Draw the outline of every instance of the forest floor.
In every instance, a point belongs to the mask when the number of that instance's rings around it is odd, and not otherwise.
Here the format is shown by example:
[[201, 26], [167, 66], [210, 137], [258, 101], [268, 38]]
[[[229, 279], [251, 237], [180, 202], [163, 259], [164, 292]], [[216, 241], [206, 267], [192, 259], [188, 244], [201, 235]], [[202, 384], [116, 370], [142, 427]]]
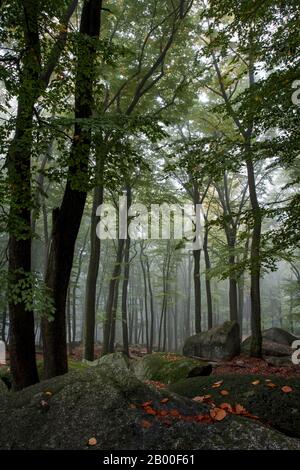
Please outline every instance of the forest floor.
[[[271, 366], [266, 360], [254, 358], [244, 355], [239, 355], [230, 360], [217, 362], [213, 366], [213, 370], [211, 375], [251, 375], [256, 374], [264, 376], [276, 376], [285, 378], [294, 377], [300, 378], [300, 367], [292, 364], [283, 366]], [[83, 348], [81, 344], [75, 346], [69, 356], [69, 360], [81, 363], [83, 355]], [[134, 359], [140, 358], [146, 355], [147, 351], [145, 347], [139, 346], [138, 345], [130, 348], [130, 356]], [[95, 359], [100, 358], [102, 347], [98, 343], [95, 347]], [[43, 355], [41, 352], [37, 352], [37, 359], [38, 363], [43, 362]], [[9, 356], [8, 354], [6, 366], [0, 364], [0, 368], [7, 368], [9, 365]]]

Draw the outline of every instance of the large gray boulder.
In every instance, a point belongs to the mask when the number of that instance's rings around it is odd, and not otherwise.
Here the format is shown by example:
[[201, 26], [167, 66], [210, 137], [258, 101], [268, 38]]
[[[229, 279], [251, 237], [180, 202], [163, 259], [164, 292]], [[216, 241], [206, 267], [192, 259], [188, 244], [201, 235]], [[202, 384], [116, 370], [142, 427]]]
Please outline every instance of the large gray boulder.
[[200, 357], [211, 360], [217, 360], [230, 359], [239, 353], [240, 349], [240, 344], [239, 325], [235, 322], [227, 321], [221, 325], [204, 332], [199, 333], [186, 339], [183, 349], [183, 354], [186, 356], [191, 356]]
[[[284, 344], [280, 344], [280, 343], [263, 338], [262, 345], [262, 352], [263, 356], [282, 357], [291, 358], [293, 351], [290, 347]], [[246, 354], [250, 354], [251, 341], [251, 337], [247, 337], [243, 342], [241, 346], [242, 352]]]
[[289, 346], [291, 346], [293, 342], [294, 341], [298, 339], [296, 336], [285, 330], [277, 327], [273, 327], [271, 328], [263, 331], [262, 334], [263, 339], [266, 339], [274, 342], [277, 343]]
[[[181, 419], [182, 416], [197, 416], [208, 412], [208, 405], [202, 404], [166, 391], [161, 392], [140, 382], [129, 369], [101, 365], [72, 372], [43, 382], [16, 393], [0, 394], [0, 449], [89, 449], [89, 440], [93, 438], [93, 449], [109, 450], [154, 449], [158, 450], [229, 449], [287, 449], [300, 450], [300, 441], [289, 437], [259, 423], [243, 418], [228, 416], [219, 423], [205, 424], [191, 420]], [[157, 412], [164, 409], [171, 414], [171, 410], [176, 410], [176, 417], [170, 418], [167, 425]], [[148, 414], [143, 405], [145, 401], [150, 401], [157, 414]], [[167, 403], [161, 401], [164, 396], [170, 399]]]

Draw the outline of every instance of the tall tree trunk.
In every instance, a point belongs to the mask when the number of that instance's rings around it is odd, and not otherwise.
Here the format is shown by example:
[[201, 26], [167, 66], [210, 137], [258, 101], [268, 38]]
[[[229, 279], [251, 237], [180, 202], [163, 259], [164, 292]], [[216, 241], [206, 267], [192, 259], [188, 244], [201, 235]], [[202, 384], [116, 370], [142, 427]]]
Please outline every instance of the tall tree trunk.
[[211, 267], [209, 251], [208, 250], [208, 229], [207, 224], [205, 224], [205, 228], [203, 244], [203, 248], [205, 263], [206, 270], [205, 277], [206, 292], [207, 304], [207, 321], [208, 329], [211, 329], [213, 326], [213, 318], [212, 301], [211, 284], [209, 276], [209, 271]]
[[[195, 332], [200, 334], [201, 330], [201, 288], [200, 269], [201, 253], [201, 249], [196, 249], [198, 250], [193, 250], [194, 268], [193, 278], [194, 280], [194, 292], [195, 314]], [[197, 184], [193, 184], [193, 201], [196, 212], [196, 207], [200, 202], [200, 195], [199, 190]]]
[[239, 310], [239, 319], [240, 337], [242, 341], [243, 335], [243, 321], [244, 301], [244, 274], [243, 274], [239, 277], [238, 282], [238, 290]]
[[[34, 105], [39, 95], [39, 77], [41, 64], [38, 19], [40, 5], [37, 0], [23, 0], [23, 29], [24, 39], [23, 66], [20, 75], [19, 91], [15, 133], [14, 137], [8, 152], [8, 170], [11, 198], [9, 221], [9, 252], [8, 273], [9, 291], [31, 274], [31, 212], [32, 208], [31, 191], [31, 154], [33, 139], [32, 133], [33, 123]], [[13, 381], [13, 389], [18, 390], [38, 382], [38, 376], [35, 355], [34, 317], [33, 311], [28, 309], [24, 300], [15, 301], [9, 296], [10, 344], [10, 365]]]
[[154, 341], [154, 324], [155, 320], [154, 307], [153, 293], [151, 280], [150, 267], [148, 258], [146, 255], [146, 261], [145, 259], [147, 274], [148, 288], [149, 292], [150, 308], [150, 325], [149, 346], [149, 353], [152, 353]]
[[250, 249], [251, 259], [250, 267], [251, 283], [251, 287], [250, 291], [251, 297], [251, 330], [252, 334], [251, 339], [251, 346], [250, 353], [252, 357], [261, 357], [262, 353], [261, 312], [260, 289], [260, 275], [261, 269], [260, 252], [261, 230], [261, 226], [262, 222], [261, 217], [261, 213], [257, 197], [253, 162], [251, 158], [247, 158], [247, 168], [250, 198], [254, 225], [252, 233], [251, 250]]
[[114, 292], [114, 297], [112, 315], [112, 319], [110, 332], [109, 345], [109, 351], [110, 353], [114, 352], [115, 346], [116, 326], [116, 322], [118, 302], [119, 292], [119, 283], [120, 281], [119, 276], [116, 281]]
[[124, 243], [125, 239], [120, 239], [118, 240], [116, 261], [115, 262], [111, 279], [109, 285], [109, 291], [107, 300], [106, 311], [106, 316], [104, 324], [104, 329], [103, 348], [102, 355], [110, 353], [111, 337], [113, 336], [112, 329], [114, 329], [115, 324], [114, 317], [114, 307], [116, 298], [115, 297], [118, 285], [119, 278], [121, 273], [122, 262]]
[[69, 286], [67, 293], [67, 303], [66, 308], [67, 312], [67, 319], [66, 317], [67, 322], [68, 340], [68, 351], [70, 355], [72, 352], [72, 332], [71, 313], [71, 305], [70, 292], [70, 288]]
[[97, 220], [96, 211], [98, 206], [103, 203], [103, 186], [97, 186], [94, 190], [93, 205], [91, 219], [90, 244], [90, 254], [87, 277], [86, 283], [85, 300], [84, 325], [84, 358], [89, 361], [94, 361], [95, 324], [96, 310], [96, 297], [97, 281], [99, 269], [100, 255], [100, 240], [97, 236], [96, 232]]
[[196, 333], [200, 333], [201, 331], [201, 290], [200, 267], [201, 255], [201, 251], [200, 249], [198, 250], [193, 250], [194, 266], [194, 271], [193, 275], [194, 281], [194, 288], [195, 308], [195, 329]]
[[191, 257], [189, 253], [188, 255], [188, 263], [187, 284], [187, 294], [186, 309], [185, 328], [185, 332], [187, 338], [191, 335]]
[[127, 303], [128, 293], [129, 275], [130, 267], [129, 263], [130, 243], [130, 238], [128, 237], [125, 244], [124, 263], [124, 277], [122, 289], [122, 328], [123, 348], [123, 352], [129, 357], [129, 344], [128, 323], [128, 307]]
[[140, 260], [143, 275], [144, 291], [144, 298], [145, 318], [146, 337], [146, 341], [147, 353], [150, 353], [150, 349], [149, 347], [150, 343], [149, 338], [149, 334], [148, 303], [148, 288], [146, 271], [145, 267], [144, 252], [144, 246], [142, 241], [141, 245]]
[[51, 246], [48, 261], [46, 276], [46, 283], [52, 292], [55, 309], [54, 320], [50, 322], [44, 319], [42, 323], [43, 334], [44, 362], [45, 375], [47, 378], [66, 373], [68, 369], [67, 358], [65, 310], [67, 292], [73, 260], [75, 243], [77, 238], [87, 195], [88, 171], [88, 165], [91, 142], [91, 127], [82, 126], [81, 121], [92, 117], [93, 97], [93, 82], [97, 52], [97, 44], [99, 36], [102, 0], [88, 0], [83, 4], [80, 27], [80, 33], [83, 40], [78, 48], [75, 94], [75, 117], [76, 121], [71, 149], [67, 183], [60, 209], [54, 209], [53, 214], [53, 224]]
[[[125, 243], [124, 262], [124, 277], [122, 289], [122, 328], [123, 346], [123, 350], [125, 354], [129, 356], [129, 351], [128, 328], [128, 290], [130, 267], [130, 261], [129, 257], [130, 253], [130, 238], [127, 232], [127, 238]], [[131, 204], [131, 189], [129, 186], [126, 188], [127, 204], [127, 212]]]

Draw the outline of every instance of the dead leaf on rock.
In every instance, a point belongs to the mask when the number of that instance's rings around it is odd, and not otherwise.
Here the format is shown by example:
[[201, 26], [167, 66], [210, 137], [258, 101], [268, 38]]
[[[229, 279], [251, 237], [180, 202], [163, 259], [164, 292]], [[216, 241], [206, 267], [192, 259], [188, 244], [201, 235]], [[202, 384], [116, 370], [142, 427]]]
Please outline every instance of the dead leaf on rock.
[[94, 437], [90, 438], [88, 441], [88, 445], [91, 446], [95, 446], [97, 443], [97, 439]]
[[233, 410], [231, 405], [228, 403], [223, 403], [219, 405], [219, 408], [223, 409], [228, 412], [231, 413], [232, 413]]
[[146, 421], [145, 419], [141, 421], [141, 426], [145, 429], [150, 428], [152, 426], [152, 422], [151, 424], [147, 419]]
[[227, 415], [226, 411], [224, 409], [216, 407], [217, 408], [213, 408], [215, 409], [210, 410], [210, 415], [213, 420], [218, 421], [222, 421]]

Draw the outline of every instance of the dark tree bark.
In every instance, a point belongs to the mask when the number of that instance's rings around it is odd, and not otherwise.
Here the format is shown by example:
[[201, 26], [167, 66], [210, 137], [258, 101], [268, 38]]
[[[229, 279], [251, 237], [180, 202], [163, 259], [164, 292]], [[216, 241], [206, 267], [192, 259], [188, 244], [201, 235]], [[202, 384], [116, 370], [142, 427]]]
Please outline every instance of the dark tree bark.
[[75, 118], [80, 121], [76, 121], [70, 155], [67, 183], [60, 209], [54, 210], [52, 237], [46, 275], [46, 283], [52, 292], [55, 309], [54, 320], [50, 322], [45, 319], [42, 321], [45, 375], [47, 378], [66, 373], [68, 369], [67, 358], [65, 310], [67, 292], [73, 260], [75, 244], [79, 229], [85, 204], [87, 192], [88, 164], [91, 142], [91, 129], [82, 125], [80, 120], [92, 118], [93, 96], [93, 83], [96, 54], [96, 46], [100, 31], [100, 24], [102, 0], [88, 0], [83, 3], [80, 27], [80, 33], [83, 40], [78, 49], [75, 94]]
[[[41, 63], [38, 20], [39, 10], [39, 2], [35, 0], [23, 0], [23, 31], [25, 44], [23, 59], [23, 65], [20, 78], [15, 134], [8, 153], [8, 170], [11, 195], [11, 201], [9, 219], [9, 287], [18, 284], [31, 273], [31, 212], [32, 208], [31, 191], [31, 153], [33, 140], [32, 131], [33, 125], [34, 105], [39, 95], [39, 78]], [[34, 315], [32, 310], [28, 310], [24, 301], [15, 302], [9, 297], [10, 342], [10, 365], [13, 381], [13, 389], [18, 390], [38, 382], [38, 376], [35, 357]]]
[[141, 246], [140, 259], [143, 277], [144, 289], [144, 301], [145, 317], [146, 341], [147, 353], [150, 353], [150, 349], [149, 347], [150, 343], [149, 338], [149, 328], [148, 307], [148, 287], [146, 270], [145, 266], [145, 262], [144, 247], [143, 242], [142, 240]]
[[212, 301], [211, 284], [209, 276], [209, 271], [211, 267], [210, 257], [208, 249], [208, 228], [206, 223], [205, 226], [203, 245], [203, 248], [205, 263], [206, 270], [205, 277], [206, 293], [207, 303], [207, 321], [208, 329], [211, 329], [213, 326], [213, 318]]
[[[201, 249], [193, 250], [194, 268], [193, 278], [194, 280], [194, 291], [195, 313], [195, 332], [200, 334], [201, 330], [201, 318], [202, 314], [201, 309], [201, 288], [200, 269], [201, 253]], [[193, 201], [196, 211], [196, 205], [200, 203], [200, 196], [197, 184], [193, 184]]]
[[201, 254], [201, 250], [193, 250], [194, 266], [194, 271], [193, 275], [194, 283], [195, 310], [195, 332], [200, 334], [201, 330], [201, 315], [201, 289], [200, 268]]
[[90, 244], [90, 254], [87, 277], [86, 283], [85, 300], [84, 338], [84, 358], [90, 361], [94, 361], [94, 350], [95, 328], [96, 306], [96, 297], [97, 281], [99, 269], [100, 255], [100, 240], [97, 236], [96, 232], [97, 220], [96, 212], [97, 208], [103, 201], [103, 186], [97, 186], [94, 190], [93, 205], [91, 219]]
[[146, 255], [145, 260], [146, 268], [149, 294], [150, 308], [150, 324], [149, 345], [149, 353], [152, 353], [154, 341], [154, 324], [155, 320], [154, 307], [154, 303], [152, 285], [151, 281], [150, 266], [149, 261], [147, 256]]
[[247, 166], [249, 189], [254, 225], [252, 233], [252, 237], [250, 253], [251, 257], [250, 269], [251, 283], [250, 296], [251, 294], [251, 342], [250, 353], [252, 357], [262, 357], [262, 342], [261, 319], [260, 283], [261, 262], [260, 257], [261, 229], [262, 220], [260, 208], [257, 197], [255, 179], [254, 168], [252, 160], [249, 157], [247, 161]]
[[116, 261], [115, 262], [111, 279], [109, 285], [109, 290], [106, 307], [106, 316], [104, 324], [104, 328], [103, 349], [102, 354], [104, 355], [114, 351], [111, 348], [111, 338], [114, 337], [114, 331], [115, 323], [114, 314], [114, 310], [116, 299], [116, 293], [118, 286], [119, 279], [121, 272], [123, 253], [125, 239], [120, 239], [118, 240]]
[[[125, 354], [129, 356], [129, 346], [128, 323], [128, 291], [130, 268], [130, 261], [129, 257], [130, 253], [130, 238], [127, 232], [127, 238], [125, 243], [124, 258], [124, 277], [122, 289], [122, 328], [123, 346], [123, 350]], [[127, 204], [127, 212], [131, 204], [131, 189], [129, 186], [126, 188]]]

